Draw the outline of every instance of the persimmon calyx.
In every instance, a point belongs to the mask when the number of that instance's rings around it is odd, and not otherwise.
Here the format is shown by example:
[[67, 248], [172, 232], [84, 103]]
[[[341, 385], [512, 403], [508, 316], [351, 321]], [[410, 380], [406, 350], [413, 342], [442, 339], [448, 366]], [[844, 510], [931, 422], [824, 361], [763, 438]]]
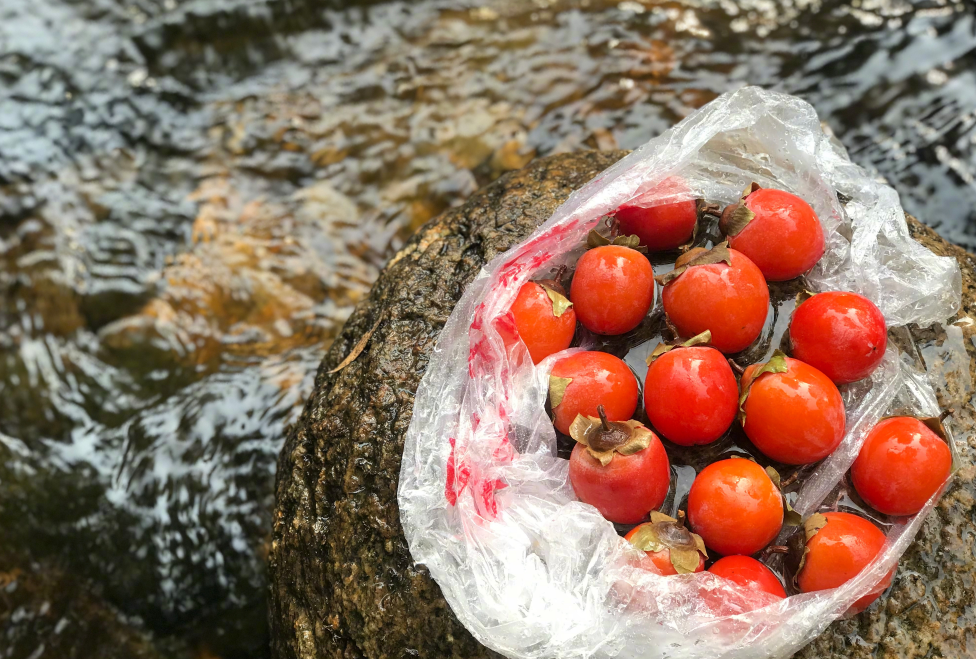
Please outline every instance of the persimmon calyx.
[[807, 289], [803, 289], [796, 295], [795, 302], [795, 306], [798, 307], [805, 302], [811, 298], [816, 295], [816, 293]]
[[726, 236], [733, 237], [741, 233], [755, 217], [755, 213], [745, 206], [745, 202], [748, 196], [762, 187], [757, 183], [754, 182], [745, 188], [738, 202], [729, 205], [723, 211], [719, 223], [719, 229]]
[[606, 237], [594, 229], [590, 231], [587, 237], [587, 247], [592, 248], [610, 245], [615, 245], [627, 247], [643, 253], [647, 253], [647, 248], [640, 245], [640, 239], [637, 235]]
[[746, 418], [746, 414], [744, 408], [752, 387], [761, 376], [768, 373], [782, 373], [787, 372], [788, 368], [785, 353], [777, 349], [768, 361], [760, 366], [753, 374], [751, 379], [740, 393], [738, 418], [740, 423], [744, 426]]
[[731, 257], [727, 240], [715, 246], [710, 250], [703, 248], [693, 248], [678, 258], [672, 271], [655, 277], [655, 281], [662, 286], [666, 285], [679, 277], [690, 268], [695, 266], [712, 264], [724, 262], [731, 266]]
[[547, 294], [552, 304], [553, 315], [558, 318], [562, 316], [569, 308], [573, 306], [572, 302], [565, 296], [564, 291], [561, 292], [547, 283], [539, 282], [539, 284]]
[[649, 366], [660, 356], [676, 348], [686, 347], [690, 347], [698, 345], [707, 344], [711, 341], [711, 330], [705, 330], [705, 331], [683, 342], [671, 344], [667, 343], [660, 343], [645, 360], [646, 364]]
[[608, 421], [602, 405], [597, 407], [601, 417], [596, 418], [578, 414], [570, 426], [569, 433], [574, 440], [587, 447], [589, 454], [604, 466], [610, 464], [616, 454], [631, 455], [648, 447], [653, 437], [652, 432], [636, 420], [617, 422]]
[[803, 523], [803, 533], [794, 533], [787, 541], [788, 549], [784, 565], [790, 580], [795, 586], [800, 573], [805, 565], [806, 557], [809, 552], [808, 543], [828, 522], [827, 518], [821, 513], [813, 513]]
[[783, 508], [784, 510], [784, 525], [792, 527], [796, 527], [802, 525], [802, 516], [794, 510], [787, 499], [784, 491], [781, 477], [778, 471], [770, 466], [766, 466], [765, 471], [781, 494]]
[[549, 380], [549, 391], [551, 407], [554, 408], [561, 404], [567, 387], [572, 382], [573, 378], [568, 378], [550, 375]]
[[686, 574], [696, 572], [700, 563], [700, 556], [708, 557], [704, 542], [700, 536], [691, 532], [684, 524], [684, 514], [680, 511], [678, 520], [657, 511], [651, 511], [651, 522], [639, 525], [629, 541], [636, 549], [647, 552], [669, 551], [669, 558], [677, 574]]

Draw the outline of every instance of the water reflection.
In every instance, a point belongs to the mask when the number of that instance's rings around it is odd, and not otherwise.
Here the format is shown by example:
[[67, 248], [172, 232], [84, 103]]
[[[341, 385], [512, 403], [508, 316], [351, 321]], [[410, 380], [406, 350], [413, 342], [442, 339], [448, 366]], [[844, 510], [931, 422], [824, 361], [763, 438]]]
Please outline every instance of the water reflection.
[[[174, 657], [207, 652], [220, 656], [264, 657], [264, 567], [276, 454], [286, 427], [295, 419], [322, 353], [387, 258], [416, 227], [492, 179], [538, 155], [588, 148], [636, 147], [724, 91], [751, 82], [808, 98], [860, 162], [895, 184], [908, 208], [957, 243], [976, 248], [976, 29], [972, 4], [945, 2], [769, 0], [410, 2], [276, 2], [7, 0], [0, 5], [0, 454], [0, 573], [36, 561], [43, 569], [85, 580], [101, 603], [129, 615], [126, 625], [150, 632], [150, 644]], [[58, 638], [21, 633], [13, 657], [72, 643], [69, 627]]]

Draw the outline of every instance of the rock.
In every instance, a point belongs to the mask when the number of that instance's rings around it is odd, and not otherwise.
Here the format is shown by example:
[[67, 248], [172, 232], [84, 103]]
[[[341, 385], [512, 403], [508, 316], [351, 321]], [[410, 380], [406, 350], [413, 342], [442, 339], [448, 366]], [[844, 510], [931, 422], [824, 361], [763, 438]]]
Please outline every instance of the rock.
[[63, 657], [67, 658], [98, 657], [104, 659], [165, 659], [190, 653], [188, 649], [168, 642], [166, 647], [157, 646], [152, 636], [143, 630], [138, 620], [128, 619], [94, 593], [90, 583], [50, 566], [32, 563], [3, 552], [0, 559], [0, 655], [12, 659], [26, 659], [34, 657]]
[[[359, 304], [319, 369], [314, 392], [281, 451], [270, 563], [272, 648], [275, 658], [295, 658], [476, 657], [496, 656], [473, 639], [455, 618], [425, 568], [413, 564], [400, 527], [396, 493], [404, 436], [410, 421], [414, 395], [440, 330], [463, 290], [487, 261], [522, 240], [577, 188], [625, 154], [593, 151], [542, 158], [505, 176], [425, 225], [389, 263], [365, 301]], [[826, 658], [856, 656], [914, 657], [933, 653], [954, 657], [973, 650], [966, 634], [976, 623], [972, 612], [974, 557], [966, 540], [974, 531], [973, 444], [967, 444], [960, 456], [961, 473], [905, 558], [889, 597], [856, 618], [836, 623], [798, 656]], [[976, 264], [972, 255], [950, 245], [910, 217], [913, 234], [933, 251], [956, 257], [963, 269], [966, 300], [961, 316], [976, 316]], [[944, 342], [964, 340], [973, 364], [972, 321], [963, 321], [953, 330], [915, 328], [926, 364], [934, 368]], [[971, 380], [965, 378], [941, 392], [944, 403], [957, 411], [952, 423], [959, 437], [973, 429], [972, 413], [964, 406], [971, 394]], [[339, 373], [329, 374], [375, 328], [361, 355]]]

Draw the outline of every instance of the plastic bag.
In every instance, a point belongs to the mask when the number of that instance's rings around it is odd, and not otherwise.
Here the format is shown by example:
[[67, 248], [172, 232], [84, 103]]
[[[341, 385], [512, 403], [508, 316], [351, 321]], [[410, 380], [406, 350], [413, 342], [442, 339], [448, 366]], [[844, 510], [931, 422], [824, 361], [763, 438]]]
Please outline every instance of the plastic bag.
[[[402, 525], [414, 560], [427, 566], [459, 620], [485, 645], [512, 658], [613, 656], [693, 658], [789, 657], [880, 582], [908, 546], [937, 496], [916, 516], [891, 522], [885, 551], [860, 575], [839, 588], [777, 600], [706, 573], [661, 577], [639, 568], [640, 556], [593, 507], [577, 502], [568, 481], [568, 461], [556, 457], [556, 434], [544, 409], [549, 369], [562, 352], [533, 367], [522, 344], [506, 347], [504, 333], [512, 331], [507, 311], [521, 285], [563, 263], [575, 263], [586, 235], [603, 216], [628, 201], [646, 205], [693, 198], [732, 203], [750, 181], [790, 190], [811, 203], [824, 225], [828, 250], [807, 280], [814, 290], [851, 290], [865, 295], [880, 307], [890, 326], [945, 321], [960, 305], [961, 277], [955, 260], [938, 257], [911, 240], [896, 192], [851, 163], [843, 149], [823, 133], [813, 108], [797, 98], [756, 88], [745, 88], [719, 98], [614, 165], [569, 198], [528, 240], [492, 261], [465, 292], [446, 325], [418, 391], [404, 450], [398, 494]], [[891, 346], [872, 379], [843, 388], [849, 427], [841, 446], [802, 481], [794, 507], [805, 516], [843, 492], [843, 479], [868, 429], [882, 417], [895, 412], [937, 416], [939, 409], [932, 389]], [[686, 190], [663, 183], [673, 175], [685, 180]], [[844, 208], [837, 198], [838, 192], [851, 198]]]

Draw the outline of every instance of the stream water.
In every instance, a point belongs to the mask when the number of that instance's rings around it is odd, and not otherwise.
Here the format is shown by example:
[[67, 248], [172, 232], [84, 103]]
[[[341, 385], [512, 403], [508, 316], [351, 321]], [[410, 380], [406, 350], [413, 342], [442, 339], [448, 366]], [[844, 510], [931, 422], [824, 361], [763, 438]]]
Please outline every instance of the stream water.
[[[858, 161], [898, 188], [905, 208], [958, 244], [976, 249], [976, 7], [966, 2], [883, 0], [684, 0], [675, 2], [578, 0], [364, 2], [221, 0], [2, 0], [0, 15], [0, 587], [30, 570], [81, 579], [86, 596], [139, 636], [157, 657], [267, 657], [265, 569], [277, 452], [333, 336], [393, 252], [418, 226], [491, 180], [537, 156], [588, 148], [635, 148], [721, 93], [751, 83], [806, 97]], [[84, 642], [86, 607], [53, 619], [42, 606], [5, 613], [0, 657], [39, 659]]]

